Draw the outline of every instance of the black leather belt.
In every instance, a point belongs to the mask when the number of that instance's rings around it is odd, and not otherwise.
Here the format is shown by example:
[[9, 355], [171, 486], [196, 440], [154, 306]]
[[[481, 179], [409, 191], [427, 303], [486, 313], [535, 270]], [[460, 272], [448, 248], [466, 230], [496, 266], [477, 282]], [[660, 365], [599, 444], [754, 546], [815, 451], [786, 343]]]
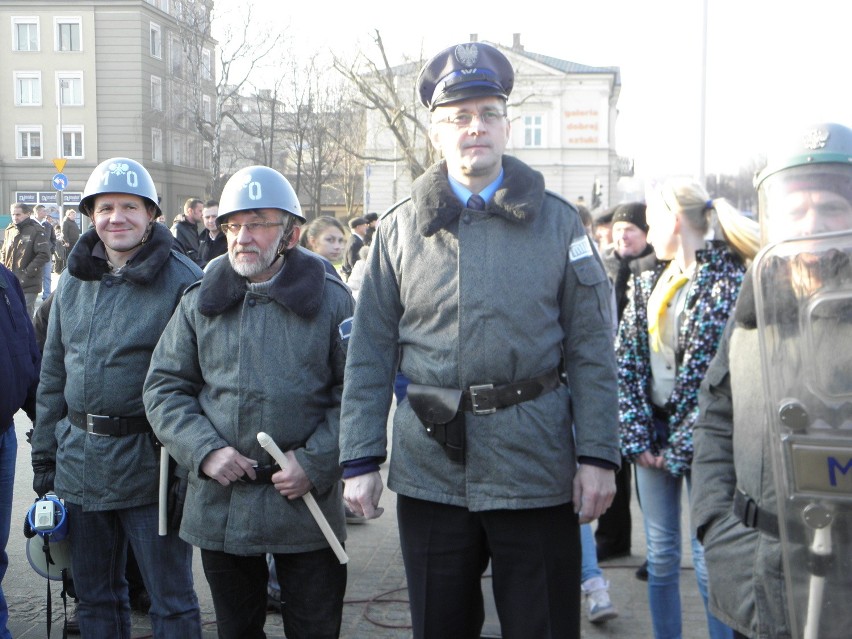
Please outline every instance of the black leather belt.
[[73, 411], [69, 411], [68, 416], [70, 422], [75, 426], [95, 435], [118, 437], [152, 432], [151, 426], [146, 417], [115, 417], [86, 414]]
[[779, 537], [779, 528], [777, 516], [764, 509], [761, 509], [754, 500], [741, 490], [738, 487], [735, 492], [733, 506], [733, 512], [747, 528], [755, 528], [765, 533], [777, 538]]
[[524, 381], [495, 386], [491, 384], [487, 384], [470, 386], [468, 390], [463, 391], [460, 410], [471, 412], [477, 415], [491, 414], [500, 409], [534, 399], [543, 394], [557, 388], [560, 383], [559, 369], [554, 369], [544, 374]]

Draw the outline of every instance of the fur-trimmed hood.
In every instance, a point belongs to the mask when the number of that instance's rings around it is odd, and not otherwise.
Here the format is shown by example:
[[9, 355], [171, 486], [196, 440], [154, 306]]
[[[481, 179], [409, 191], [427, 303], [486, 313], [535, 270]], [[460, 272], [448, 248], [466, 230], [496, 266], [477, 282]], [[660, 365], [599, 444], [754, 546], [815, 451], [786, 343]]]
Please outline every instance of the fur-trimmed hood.
[[[122, 277], [133, 283], [144, 286], [150, 284], [157, 276], [168, 260], [172, 249], [173, 238], [165, 226], [154, 222], [150, 235], [137, 254], [133, 256], [121, 270]], [[75, 278], [85, 281], [99, 281], [109, 270], [107, 261], [93, 256], [93, 250], [100, 240], [94, 227], [81, 235], [68, 257], [68, 270]]]
[[[308, 319], [314, 317], [320, 308], [327, 270], [319, 259], [299, 250], [290, 250], [282, 269], [274, 276], [269, 294], [272, 299], [302, 318]], [[208, 317], [220, 315], [240, 302], [248, 291], [247, 279], [234, 271], [227, 256], [223, 256], [210, 263], [201, 282], [198, 303], [199, 312]]]
[[[543, 176], [512, 156], [503, 156], [502, 163], [504, 174], [503, 181], [491, 201], [487, 203], [486, 212], [498, 215], [510, 221], [521, 223], [531, 222], [540, 210], [545, 196], [545, 188]], [[464, 207], [451, 188], [448, 181], [446, 163], [442, 162], [432, 166], [413, 183], [411, 198], [418, 216], [417, 227], [424, 237], [431, 236], [457, 219]]]

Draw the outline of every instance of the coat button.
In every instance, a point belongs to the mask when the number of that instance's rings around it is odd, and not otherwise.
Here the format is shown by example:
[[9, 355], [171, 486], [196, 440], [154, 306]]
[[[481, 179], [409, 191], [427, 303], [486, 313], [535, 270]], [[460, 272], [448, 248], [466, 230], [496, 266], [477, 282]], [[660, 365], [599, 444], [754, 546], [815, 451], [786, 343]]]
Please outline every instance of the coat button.
[[248, 305], [252, 307], [253, 307], [256, 305], [256, 301], [254, 298], [250, 298], [248, 301]]
[[471, 222], [471, 216], [468, 214], [464, 214], [462, 217], [462, 219], [463, 223], [468, 224], [472, 223]]
[[107, 279], [104, 283], [106, 287], [111, 287], [113, 286], [113, 282], [111, 279]]

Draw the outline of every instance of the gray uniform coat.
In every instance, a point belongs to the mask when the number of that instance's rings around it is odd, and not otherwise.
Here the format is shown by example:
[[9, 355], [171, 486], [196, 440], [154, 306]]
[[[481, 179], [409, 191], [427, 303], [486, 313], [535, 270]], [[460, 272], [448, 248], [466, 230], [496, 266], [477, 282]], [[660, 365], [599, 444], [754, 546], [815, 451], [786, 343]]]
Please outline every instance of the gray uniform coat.
[[268, 294], [248, 291], [246, 281], [233, 270], [226, 256], [209, 263], [201, 284], [188, 290], [156, 349], [145, 385], [145, 407], [157, 434], [177, 461], [191, 472], [180, 535], [186, 541], [201, 548], [238, 555], [307, 552], [328, 546], [302, 499], [286, 500], [270, 484], [254, 485], [238, 482], [225, 487], [201, 474], [201, 463], [210, 452], [230, 445], [263, 466], [274, 462], [256, 440], [257, 432], [267, 432], [283, 451], [292, 450], [313, 485], [316, 500], [340, 540], [346, 538], [338, 456], [339, 415], [345, 360], [345, 345], [338, 326], [352, 315], [353, 299], [340, 279], [327, 274], [321, 261], [307, 252], [293, 250], [274, 279]]
[[347, 364], [341, 428], [341, 461], [387, 455], [386, 422], [398, 360], [402, 372], [413, 382], [458, 389], [477, 384], [501, 384], [529, 379], [555, 368], [563, 361], [568, 383], [537, 398], [481, 416], [466, 413], [467, 464], [451, 463], [404, 400], [397, 408], [393, 426], [393, 447], [388, 486], [397, 493], [420, 499], [481, 510], [549, 507], [569, 502], [578, 456], [600, 458], [618, 466], [617, 389], [609, 283], [597, 253], [592, 249], [575, 208], [545, 189], [542, 176], [514, 158], [503, 156], [504, 181], [484, 212], [465, 209], [450, 189], [445, 164], [434, 165], [412, 185], [412, 197], [389, 211], [379, 224], [360, 293]]
[[106, 261], [91, 254], [100, 241], [94, 228], [82, 235], [69, 257], [68, 268], [62, 273], [53, 300], [44, 351], [37, 400], [37, 419], [32, 440], [33, 463], [56, 459], [55, 490], [58, 496], [89, 510], [107, 510], [152, 504], [158, 500], [159, 454], [149, 433], [115, 437], [92, 435], [68, 422], [65, 408], [82, 413], [120, 417], [143, 417], [142, 387], [154, 347], [187, 286], [201, 278], [201, 270], [187, 258], [171, 249], [172, 239], [165, 226], [154, 224], [149, 240], [117, 275], [109, 272]]

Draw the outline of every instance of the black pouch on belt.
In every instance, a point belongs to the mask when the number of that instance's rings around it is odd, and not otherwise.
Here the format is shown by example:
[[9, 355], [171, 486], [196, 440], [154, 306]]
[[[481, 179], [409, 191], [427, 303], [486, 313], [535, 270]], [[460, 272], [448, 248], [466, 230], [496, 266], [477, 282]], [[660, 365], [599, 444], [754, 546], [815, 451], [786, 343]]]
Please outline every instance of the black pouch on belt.
[[425, 427], [428, 434], [440, 444], [451, 461], [464, 464], [465, 458], [465, 427], [464, 412], [460, 411], [462, 391], [412, 383], [408, 385], [407, 394], [409, 402], [413, 410]]

